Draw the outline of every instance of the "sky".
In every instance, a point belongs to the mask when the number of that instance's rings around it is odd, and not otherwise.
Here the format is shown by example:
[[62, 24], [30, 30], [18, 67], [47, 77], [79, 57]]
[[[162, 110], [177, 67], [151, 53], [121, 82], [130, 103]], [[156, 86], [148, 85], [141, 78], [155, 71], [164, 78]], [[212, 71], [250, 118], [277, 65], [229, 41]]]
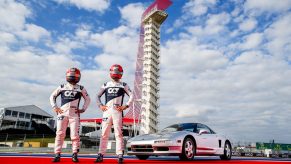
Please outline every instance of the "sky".
[[[273, 140], [280, 143], [291, 143], [291, 27], [291, 0], [264, 0], [260, 1], [250, 0], [173, 0], [173, 4], [165, 11], [170, 15], [161, 27], [160, 99], [159, 120], [161, 129], [173, 123], [188, 122], [200, 122], [209, 126], [218, 133], [227, 135], [235, 142], [269, 142]], [[65, 71], [70, 67], [76, 67], [80, 68], [82, 76], [80, 84], [85, 86], [92, 100], [88, 110], [80, 117], [85, 118], [92, 118], [101, 117], [102, 113], [96, 106], [96, 94], [102, 84], [109, 80], [109, 66], [117, 63], [123, 66], [124, 70], [123, 80], [133, 87], [135, 64], [138, 46], [141, 15], [145, 8], [151, 4], [154, 0], [49, 0], [45, 1], [33, 0], [0, 0], [0, 74], [1, 86], [0, 106], [4, 107], [34, 104], [51, 114], [55, 116], [49, 104], [49, 96], [54, 89], [61, 84], [65, 83]]]

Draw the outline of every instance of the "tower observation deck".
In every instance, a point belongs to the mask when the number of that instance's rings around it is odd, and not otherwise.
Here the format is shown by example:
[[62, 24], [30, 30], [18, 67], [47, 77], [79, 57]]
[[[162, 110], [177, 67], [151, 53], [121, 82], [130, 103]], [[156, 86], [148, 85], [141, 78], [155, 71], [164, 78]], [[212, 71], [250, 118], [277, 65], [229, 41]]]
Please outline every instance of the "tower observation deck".
[[127, 114], [126, 117], [138, 119], [139, 125], [139, 130], [141, 134], [154, 133], [158, 131], [158, 125], [159, 121], [158, 119], [159, 97], [160, 99], [159, 92], [160, 88], [159, 87], [160, 82], [159, 78], [160, 51], [160, 28], [161, 24], [165, 21], [168, 15], [164, 10], [173, 3], [169, 0], [157, 0], [147, 8], [143, 14], [142, 18], [139, 47], [138, 55], [137, 56], [136, 69], [133, 95], [134, 93], [134, 103], [132, 107]]

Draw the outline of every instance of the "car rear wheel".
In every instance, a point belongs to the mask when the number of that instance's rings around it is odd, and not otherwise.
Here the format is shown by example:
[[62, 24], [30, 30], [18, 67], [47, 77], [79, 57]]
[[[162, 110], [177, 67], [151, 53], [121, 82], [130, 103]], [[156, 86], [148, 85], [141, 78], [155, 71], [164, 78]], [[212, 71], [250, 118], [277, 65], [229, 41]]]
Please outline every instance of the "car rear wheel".
[[220, 156], [221, 160], [230, 160], [232, 155], [232, 150], [230, 142], [226, 141], [225, 143], [224, 150], [224, 154]]
[[136, 155], [136, 157], [140, 160], [147, 160], [149, 157], [149, 155]]
[[182, 153], [179, 157], [180, 157], [180, 160], [185, 160], [190, 161], [188, 160], [193, 160], [195, 153], [196, 146], [195, 146], [194, 142], [191, 138], [187, 137], [188, 138], [185, 138], [183, 142]]

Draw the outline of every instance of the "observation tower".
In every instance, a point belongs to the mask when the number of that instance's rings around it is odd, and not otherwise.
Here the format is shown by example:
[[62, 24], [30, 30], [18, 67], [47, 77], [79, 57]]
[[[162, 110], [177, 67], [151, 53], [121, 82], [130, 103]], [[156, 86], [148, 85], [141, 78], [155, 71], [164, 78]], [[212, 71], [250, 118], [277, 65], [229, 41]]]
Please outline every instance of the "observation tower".
[[[160, 51], [160, 28], [162, 24], [166, 19], [168, 15], [164, 10], [169, 7], [173, 3], [169, 0], [157, 0], [148, 7], [142, 15], [139, 46], [136, 64], [136, 68], [133, 95], [134, 93], [134, 103], [127, 114], [126, 117], [137, 119], [139, 123], [139, 128], [140, 134], [145, 134], [154, 133], [158, 131], [158, 125], [159, 121], [158, 117], [159, 99], [160, 98], [159, 93], [160, 88], [159, 87], [160, 82], [159, 78]], [[137, 131], [135, 124], [134, 126], [134, 131]]]

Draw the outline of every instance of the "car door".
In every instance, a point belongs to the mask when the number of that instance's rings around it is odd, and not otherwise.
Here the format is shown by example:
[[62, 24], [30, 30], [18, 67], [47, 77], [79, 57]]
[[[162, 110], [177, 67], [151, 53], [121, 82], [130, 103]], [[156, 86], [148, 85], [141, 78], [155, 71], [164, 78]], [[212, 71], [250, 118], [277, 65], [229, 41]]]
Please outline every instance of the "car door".
[[197, 124], [197, 129], [198, 133], [201, 129], [206, 130], [205, 133], [202, 134], [198, 134], [199, 142], [198, 140], [197, 153], [204, 154], [215, 154], [219, 145], [218, 137], [217, 136], [215, 132], [210, 129], [210, 128], [203, 124]]

